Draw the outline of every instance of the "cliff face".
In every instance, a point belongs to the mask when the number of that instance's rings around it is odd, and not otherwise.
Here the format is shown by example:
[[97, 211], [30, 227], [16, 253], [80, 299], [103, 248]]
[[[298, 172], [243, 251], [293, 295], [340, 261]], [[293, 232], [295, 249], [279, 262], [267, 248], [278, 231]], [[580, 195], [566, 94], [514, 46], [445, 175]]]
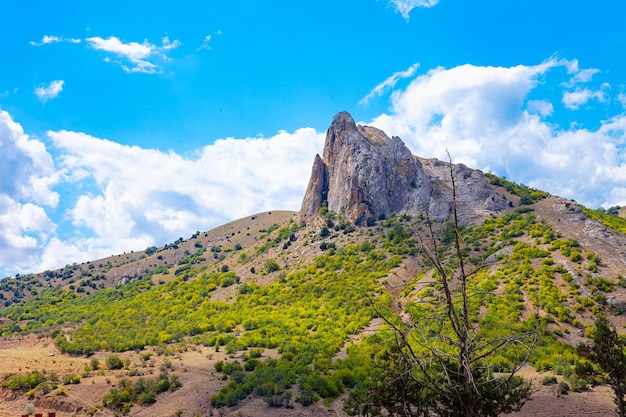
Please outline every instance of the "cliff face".
[[[300, 214], [302, 219], [314, 217], [325, 203], [330, 210], [345, 216], [352, 221], [364, 220], [370, 217], [388, 216], [392, 213], [428, 214], [434, 219], [445, 221], [450, 216], [452, 205], [452, 193], [449, 164], [434, 160], [427, 160], [414, 157], [399, 137], [389, 138], [385, 133], [373, 127], [356, 125], [349, 113], [343, 112], [336, 115], [326, 134], [323, 157], [316, 156], [308, 188], [304, 198]], [[462, 165], [452, 165], [457, 185], [457, 206], [461, 211], [464, 219], [490, 211], [503, 210], [508, 203], [492, 191], [489, 184], [481, 174]]]

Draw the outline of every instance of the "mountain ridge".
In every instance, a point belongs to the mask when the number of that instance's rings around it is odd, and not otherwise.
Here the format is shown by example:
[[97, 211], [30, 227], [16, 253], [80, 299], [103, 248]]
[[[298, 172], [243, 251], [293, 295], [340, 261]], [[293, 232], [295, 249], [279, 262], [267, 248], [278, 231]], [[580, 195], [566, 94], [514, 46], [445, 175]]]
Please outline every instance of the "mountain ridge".
[[[159, 247], [7, 280], [0, 289], [6, 306], [0, 309], [0, 358], [14, 346], [16, 358], [28, 350], [21, 343], [40, 343], [36, 360], [5, 360], [12, 364], [4, 383], [30, 369], [47, 369], [62, 376], [83, 375], [83, 384], [60, 386], [72, 398], [83, 400], [75, 412], [110, 416], [119, 412], [97, 402], [115, 386], [149, 377], [155, 367], [180, 377], [183, 387], [159, 396], [155, 405], [131, 404], [130, 415], [174, 415], [182, 403], [185, 417], [209, 411], [226, 415], [346, 415], [341, 408], [341, 395], [355, 387], [376, 369], [373, 360], [381, 350], [387, 333], [378, 331], [385, 325], [371, 305], [404, 319], [415, 317], [417, 305], [437, 306], [438, 292], [423, 246], [430, 229], [443, 257], [452, 256], [450, 242], [451, 174], [455, 180], [458, 207], [464, 221], [460, 232], [468, 262], [486, 269], [475, 277], [484, 281], [475, 296], [483, 302], [476, 320], [503, 330], [528, 320], [536, 310], [544, 323], [545, 340], [532, 362], [538, 372], [549, 372], [565, 382], [565, 373], [576, 376], [571, 345], [587, 340], [585, 330], [598, 312], [607, 312], [620, 330], [626, 322], [623, 313], [626, 306], [626, 236], [590, 219], [577, 203], [459, 165], [410, 155], [399, 138], [390, 138], [375, 128], [357, 126], [348, 114], [340, 113], [329, 129], [328, 152], [315, 158], [302, 212], [274, 211], [255, 214]], [[103, 361], [115, 351], [127, 362], [127, 370], [89, 369], [91, 357]], [[400, 208], [388, 204], [389, 193], [422, 193], [428, 204], [412, 205], [419, 199], [402, 197]], [[55, 404], [59, 388], [49, 391], [34, 387], [31, 392], [39, 404]], [[377, 171], [419, 179], [421, 186], [412, 187], [410, 180], [378, 181]], [[383, 154], [367, 159], [368, 153], [392, 148], [398, 151], [385, 160]], [[10, 401], [23, 407], [30, 395], [26, 390]], [[582, 381], [566, 379], [573, 389], [582, 389]], [[335, 166], [356, 170], [332, 174]], [[378, 202], [372, 195], [372, 189], [383, 194]]]

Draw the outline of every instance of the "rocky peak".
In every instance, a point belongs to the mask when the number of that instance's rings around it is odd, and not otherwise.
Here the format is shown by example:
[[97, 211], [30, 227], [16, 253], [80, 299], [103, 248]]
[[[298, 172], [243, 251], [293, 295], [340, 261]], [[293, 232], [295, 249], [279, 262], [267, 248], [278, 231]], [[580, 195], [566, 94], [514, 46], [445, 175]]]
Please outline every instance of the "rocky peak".
[[[355, 221], [388, 216], [392, 213], [428, 213], [433, 219], [446, 220], [451, 212], [450, 166], [440, 161], [420, 159], [414, 156], [399, 137], [390, 138], [382, 131], [374, 127], [357, 125], [348, 112], [341, 112], [335, 116], [327, 132], [322, 158], [316, 154], [309, 184], [302, 205], [300, 216], [304, 219], [316, 216], [322, 206], [326, 205], [328, 209]], [[492, 192], [489, 184], [481, 174], [462, 165], [453, 165], [458, 188], [472, 188], [459, 193], [463, 207], [470, 207], [465, 214], [476, 213], [481, 210], [502, 210], [508, 203]], [[422, 161], [427, 162], [425, 170]]]

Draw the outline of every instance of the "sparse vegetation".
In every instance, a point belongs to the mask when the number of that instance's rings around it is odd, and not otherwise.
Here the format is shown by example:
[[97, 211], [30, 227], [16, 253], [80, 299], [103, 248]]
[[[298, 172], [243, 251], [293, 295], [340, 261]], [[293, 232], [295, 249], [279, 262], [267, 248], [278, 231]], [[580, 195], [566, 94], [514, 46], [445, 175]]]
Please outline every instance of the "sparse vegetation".
[[616, 209], [606, 211], [602, 209], [598, 209], [594, 210], [581, 206], [584, 214], [588, 217], [592, 219], [597, 220], [601, 222], [606, 226], [613, 229], [621, 232], [626, 234], [626, 218], [619, 217]]
[[117, 388], [111, 388], [109, 392], [103, 397], [102, 402], [103, 406], [126, 414], [135, 403], [141, 405], [148, 405], [156, 402], [157, 395], [163, 392], [176, 390], [181, 385], [177, 375], [170, 376], [165, 372], [154, 379], [148, 379], [140, 378], [134, 383], [127, 379], [120, 380]]
[[[269, 407], [287, 407], [332, 401], [349, 391], [361, 406], [367, 403], [372, 382], [386, 387], [395, 379], [406, 376], [397, 365], [402, 353], [389, 347], [395, 340], [386, 332], [359, 334], [380, 315], [397, 311], [419, 325], [423, 335], [450, 336], [448, 326], [439, 319], [442, 291], [440, 284], [426, 285], [433, 277], [433, 260], [426, 257], [420, 240], [430, 225], [439, 247], [434, 253], [451, 269], [459, 266], [453, 254], [456, 230], [453, 223], [430, 223], [425, 217], [403, 215], [372, 219], [372, 227], [358, 227], [329, 211], [316, 224], [304, 225], [291, 221], [271, 226], [247, 238], [250, 244], [216, 243], [197, 235], [202, 244], [179, 240], [167, 249], [148, 247], [152, 261], [145, 274], [113, 288], [100, 288], [99, 263], [46, 272], [45, 277], [68, 276], [64, 286], [38, 288], [34, 279], [25, 276], [5, 284], [23, 295], [0, 309], [2, 335], [48, 331], [62, 353], [80, 355], [89, 366], [51, 380], [49, 374], [25, 371], [4, 377], [3, 386], [15, 388], [35, 397], [61, 383], [81, 382], [78, 387], [62, 386], [55, 393], [66, 393], [90, 383], [87, 378], [104, 374], [116, 384], [101, 405], [122, 414], [135, 404], [151, 404], [158, 381], [146, 375], [153, 371], [184, 372], [175, 360], [172, 345], [180, 343], [191, 347], [201, 345], [223, 358], [210, 372], [225, 382], [222, 389], [209, 398], [214, 407], [229, 407], [251, 396], [261, 396]], [[626, 282], [606, 270], [610, 260], [568, 236], [563, 236], [533, 213], [536, 207], [525, 207], [457, 229], [462, 242], [461, 254], [471, 267], [486, 266], [468, 277], [469, 312], [479, 312], [471, 322], [479, 341], [540, 328], [530, 362], [538, 371], [551, 371], [555, 376], [545, 381], [560, 392], [579, 391], [601, 379], [589, 371], [590, 362], [559, 338], [568, 332], [582, 331], [597, 314], [612, 312], [606, 300]], [[526, 350], [512, 345], [490, 358], [487, 376], [512, 370]], [[389, 282], [390, 271], [406, 262], [419, 265], [419, 271], [404, 283]], [[405, 391], [395, 393], [415, 402], [433, 397], [413, 380], [405, 380]], [[127, 361], [123, 351], [139, 351], [135, 364]], [[294, 255], [293, 248], [305, 248], [311, 256]], [[435, 347], [446, 353], [450, 350], [439, 339]], [[378, 397], [378, 401], [398, 401], [398, 396]], [[177, 250], [178, 258], [156, 258]], [[101, 361], [84, 356], [102, 351]], [[522, 387], [519, 379], [511, 379], [512, 387]], [[69, 284], [87, 291], [79, 295]], [[153, 345], [154, 356], [142, 350]], [[110, 357], [118, 357], [115, 365], [108, 364]], [[153, 281], [152, 274], [164, 274]]]

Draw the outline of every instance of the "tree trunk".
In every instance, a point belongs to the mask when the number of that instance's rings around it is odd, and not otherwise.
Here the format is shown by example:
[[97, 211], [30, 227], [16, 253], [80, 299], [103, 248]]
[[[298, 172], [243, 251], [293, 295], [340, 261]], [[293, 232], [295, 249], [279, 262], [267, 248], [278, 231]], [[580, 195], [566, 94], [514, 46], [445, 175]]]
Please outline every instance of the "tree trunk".
[[471, 358], [467, 340], [462, 343], [461, 357], [461, 361], [463, 380], [464, 390], [466, 398], [465, 411], [465, 417], [475, 417], [476, 406], [473, 388], [473, 377], [471, 367]]
[[616, 402], [618, 407], [618, 411], [619, 417], [625, 417], [624, 408], [624, 396], [621, 385], [621, 381], [617, 380], [615, 381], [614, 382], [614, 389], [616, 397]]

